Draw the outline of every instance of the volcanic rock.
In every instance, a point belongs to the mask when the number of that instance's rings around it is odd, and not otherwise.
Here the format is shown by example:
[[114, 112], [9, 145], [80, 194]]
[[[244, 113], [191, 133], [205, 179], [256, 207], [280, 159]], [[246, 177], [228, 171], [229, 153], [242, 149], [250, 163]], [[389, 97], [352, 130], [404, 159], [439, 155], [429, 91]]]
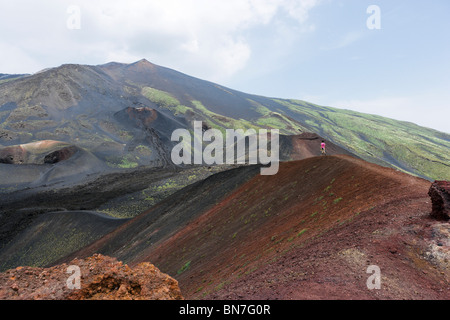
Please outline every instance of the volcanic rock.
[[21, 164], [25, 162], [26, 162], [27, 157], [27, 153], [25, 149], [19, 146], [9, 146], [2, 149], [0, 149], [0, 163], [11, 164]]
[[52, 164], [69, 159], [72, 155], [76, 153], [78, 150], [75, 146], [69, 146], [53, 152], [45, 156], [44, 161], [45, 162], [43, 163]]
[[[110, 257], [96, 254], [86, 259], [74, 259], [68, 264], [63, 264], [49, 268], [19, 267], [12, 269], [0, 274], [0, 300], [6, 300], [182, 300], [183, 298], [176, 280], [161, 272], [153, 265], [147, 262], [143, 262], [132, 268]], [[75, 279], [79, 274], [79, 282]]]
[[450, 181], [435, 181], [431, 186], [428, 193], [431, 198], [432, 202], [432, 208], [431, 217], [440, 220], [450, 220]]

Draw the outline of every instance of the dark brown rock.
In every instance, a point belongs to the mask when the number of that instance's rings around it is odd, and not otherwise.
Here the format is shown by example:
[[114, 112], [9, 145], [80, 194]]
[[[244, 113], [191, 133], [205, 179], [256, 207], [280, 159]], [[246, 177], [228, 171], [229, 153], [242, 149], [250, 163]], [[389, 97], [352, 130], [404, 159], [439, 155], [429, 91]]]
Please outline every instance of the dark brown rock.
[[48, 164], [52, 164], [60, 162], [68, 159], [78, 151], [78, 149], [74, 146], [69, 146], [53, 152], [45, 156], [44, 161], [44, 163]]
[[2, 149], [0, 149], [0, 163], [11, 164], [21, 164], [25, 162], [26, 162], [27, 157], [27, 153], [23, 147], [19, 146], [10, 146]]
[[431, 186], [428, 193], [431, 198], [432, 204], [432, 209], [431, 216], [436, 219], [441, 220], [450, 220], [450, 181], [435, 181]]

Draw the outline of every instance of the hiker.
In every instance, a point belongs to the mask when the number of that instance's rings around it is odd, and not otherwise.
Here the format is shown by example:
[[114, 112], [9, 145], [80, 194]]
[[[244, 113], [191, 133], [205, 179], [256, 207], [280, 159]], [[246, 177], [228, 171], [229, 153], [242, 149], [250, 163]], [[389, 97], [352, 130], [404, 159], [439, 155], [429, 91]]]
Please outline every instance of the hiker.
[[322, 140], [321, 147], [321, 151], [322, 155], [326, 155], [326, 144], [324, 140]]

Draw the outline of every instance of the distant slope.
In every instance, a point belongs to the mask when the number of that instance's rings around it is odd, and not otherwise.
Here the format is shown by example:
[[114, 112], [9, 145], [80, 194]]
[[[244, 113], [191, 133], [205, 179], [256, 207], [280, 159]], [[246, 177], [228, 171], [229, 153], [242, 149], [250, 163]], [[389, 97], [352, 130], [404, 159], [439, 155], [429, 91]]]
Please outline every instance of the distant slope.
[[[208, 128], [227, 129], [279, 129], [282, 135], [296, 135], [308, 132], [315, 133], [346, 150], [366, 160], [430, 179], [450, 179], [450, 135], [408, 123], [372, 115], [317, 105], [303, 101], [271, 98], [243, 93], [214, 83], [198, 79], [170, 69], [155, 65], [144, 59], [131, 64], [111, 63], [95, 66], [69, 64], [0, 84], [0, 145], [7, 146], [42, 140], [57, 140], [75, 144], [101, 157], [112, 168], [129, 168], [147, 164], [158, 166], [167, 164], [167, 150], [171, 148], [168, 135], [174, 127], [192, 128], [192, 120], [203, 121]], [[156, 110], [164, 122], [148, 123], [146, 127], [138, 123], [125, 123], [116, 116], [131, 110], [141, 109]], [[166, 130], [161, 130], [163, 123]]]
[[351, 152], [368, 161], [383, 165], [387, 164], [400, 170], [430, 179], [450, 179], [450, 134], [422, 127], [412, 123], [399, 121], [375, 115], [365, 114], [353, 111], [315, 105], [307, 102], [295, 100], [278, 100], [275, 100], [284, 106], [283, 112], [296, 119], [303, 122], [310, 132], [314, 132], [342, 146]]
[[366, 160], [383, 165], [391, 166], [400, 170], [430, 179], [450, 179], [450, 134], [422, 127], [411, 123], [399, 121], [379, 116], [328, 107], [320, 106], [304, 101], [269, 98], [242, 93], [213, 83], [197, 79], [169, 69], [152, 64], [145, 60], [142, 60], [130, 65], [113, 64], [114, 68], [109, 65], [101, 67], [108, 73], [114, 75], [116, 79], [125, 78], [130, 79], [141, 88], [141, 93], [156, 104], [188, 119], [202, 119], [211, 127], [222, 129], [229, 128], [278, 128], [282, 134], [294, 135], [303, 132], [314, 132], [332, 141]]
[[[220, 173], [180, 191], [89, 246], [65, 258], [64, 261], [97, 253], [113, 256], [132, 265], [142, 261], [154, 261], [156, 266], [177, 279], [186, 298], [241, 299], [343, 298], [347, 299], [408, 298], [447, 298], [450, 273], [444, 262], [432, 259], [430, 255], [437, 256], [439, 232], [429, 233], [431, 229], [442, 228], [439, 223], [425, 220], [431, 208], [427, 193], [429, 186], [428, 181], [347, 156], [311, 157], [305, 160], [282, 163], [278, 175], [261, 177], [258, 166], [244, 167]], [[365, 285], [366, 269], [371, 264], [380, 265], [383, 271], [383, 291], [369, 291]]]
[[[93, 153], [112, 169], [133, 168], [141, 165], [164, 166], [167, 162], [167, 151], [161, 153], [163, 143], [158, 140], [168, 141], [168, 137], [157, 128], [153, 130], [125, 123], [116, 117], [117, 113], [144, 107], [149, 109], [158, 107], [143, 96], [133, 94], [124, 82], [117, 82], [96, 66], [64, 65], [37, 74], [0, 85], [0, 145], [9, 146], [44, 140], [57, 140], [76, 145]], [[165, 124], [174, 123], [170, 127], [180, 127], [181, 120], [174, 119], [170, 114], [164, 115], [167, 111], [158, 111], [160, 118], [164, 118]], [[160, 124], [159, 118], [154, 124]], [[171, 148], [169, 143], [165, 149]]]
[[59, 141], [44, 140], [26, 144], [4, 147], [0, 147], [0, 175], [4, 178], [0, 182], [0, 192], [10, 191], [29, 187], [42, 186], [62, 187], [80, 183], [90, 175], [96, 173], [101, 173], [108, 170], [107, 166], [93, 154], [77, 146]]
[[17, 79], [27, 76], [29, 75], [27, 74], [4, 74], [0, 73], [0, 84], [3, 83]]
[[115, 229], [128, 220], [124, 219], [115, 219], [95, 212], [79, 211], [68, 211], [64, 212], [45, 213], [36, 218], [31, 225], [16, 236], [13, 241], [0, 248], [0, 269], [2, 271], [19, 266], [44, 266], [60, 258], [89, 244], [102, 236]]

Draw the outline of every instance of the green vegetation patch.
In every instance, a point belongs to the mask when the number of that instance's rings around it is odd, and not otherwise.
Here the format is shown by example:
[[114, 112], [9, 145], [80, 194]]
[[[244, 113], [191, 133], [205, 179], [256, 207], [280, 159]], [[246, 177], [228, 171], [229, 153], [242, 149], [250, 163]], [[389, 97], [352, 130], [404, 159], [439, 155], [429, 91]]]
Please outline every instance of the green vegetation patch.
[[149, 87], [144, 87], [142, 90], [142, 94], [151, 101], [162, 107], [178, 106], [180, 103], [178, 100], [169, 93], [164, 91]]
[[139, 165], [135, 158], [130, 154], [129, 154], [124, 157], [120, 157], [112, 156], [106, 157], [107, 162], [106, 162], [109, 167], [126, 169], [135, 168]]
[[177, 272], [178, 275], [184, 272], [189, 269], [191, 262], [192, 261], [189, 261], [185, 263]]
[[293, 119], [299, 119], [310, 128], [308, 129], [346, 148], [365, 160], [382, 165], [388, 165], [402, 171], [415, 175], [424, 176], [432, 180], [450, 180], [450, 172], [448, 163], [450, 163], [450, 135], [431, 129], [419, 126], [410, 122], [399, 121], [379, 116], [347, 110], [321, 106], [299, 100], [290, 100], [272, 99], [285, 108], [285, 113], [289, 113]]
[[221, 115], [210, 110], [205, 107], [202, 102], [197, 100], [190, 101], [197, 112], [196, 113], [202, 115], [200, 116], [206, 117], [206, 121], [207, 125], [213, 128], [220, 130], [224, 135], [226, 129], [241, 129], [245, 131], [249, 129], [253, 129], [257, 130], [261, 128], [250, 121], [243, 119], [236, 119]]

